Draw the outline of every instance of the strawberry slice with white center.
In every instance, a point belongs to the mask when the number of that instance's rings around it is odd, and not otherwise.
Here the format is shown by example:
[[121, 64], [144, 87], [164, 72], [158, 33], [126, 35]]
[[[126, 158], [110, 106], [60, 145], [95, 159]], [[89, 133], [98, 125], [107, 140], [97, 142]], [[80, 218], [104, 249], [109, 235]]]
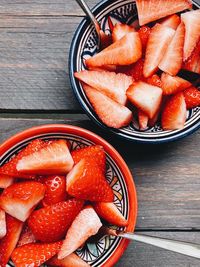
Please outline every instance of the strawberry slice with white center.
[[184, 96], [187, 108], [187, 109], [194, 108], [198, 106], [200, 106], [200, 91], [198, 89], [194, 87], [190, 87], [183, 91]]
[[131, 85], [127, 91], [127, 96], [131, 103], [144, 112], [149, 118], [153, 118], [159, 108], [162, 98], [162, 89], [156, 86], [151, 85], [143, 82], [136, 82], [132, 85]]
[[0, 209], [0, 239], [1, 239], [5, 236], [7, 231], [6, 226], [6, 220], [5, 211]]
[[128, 225], [128, 221], [126, 220], [122, 214], [118, 209], [115, 204], [111, 202], [111, 203], [100, 202], [98, 203], [94, 203], [93, 205], [95, 210], [99, 216], [111, 224], [116, 225], [122, 227], [124, 227]]
[[192, 53], [199, 40], [200, 36], [200, 9], [192, 11], [191, 11], [181, 14], [181, 19], [184, 23], [185, 25], [185, 34], [184, 51], [184, 55], [183, 57], [184, 61], [188, 59]]
[[58, 259], [57, 256], [55, 256], [47, 262], [48, 266], [57, 267], [77, 267], [89, 267], [90, 265], [88, 264], [78, 256], [74, 253], [73, 253], [62, 259]]
[[171, 15], [166, 18], [165, 18], [161, 21], [159, 23], [167, 27], [169, 27], [175, 30], [176, 30], [179, 25], [181, 21], [180, 17], [176, 14], [172, 14], [174, 15]]
[[115, 72], [101, 71], [91, 71], [83, 70], [85, 71], [77, 72], [74, 74], [76, 78], [92, 87], [93, 87], [106, 95], [115, 101], [123, 105], [125, 105], [127, 101], [126, 92], [127, 89], [133, 81], [133, 78], [125, 74], [120, 73], [116, 74]]
[[18, 172], [22, 173], [35, 174], [46, 174], [44, 175], [53, 174], [65, 174], [70, 171], [73, 166], [73, 160], [72, 158], [66, 142], [65, 140], [57, 140], [52, 142], [45, 147], [34, 153], [24, 157], [20, 160], [19, 160], [17, 164], [17, 168]]
[[97, 115], [103, 123], [107, 125], [108, 127], [119, 128], [129, 125], [132, 120], [132, 112], [126, 107], [114, 101], [113, 100], [97, 90], [89, 86], [85, 85], [83, 85], [84, 90], [87, 96]]
[[123, 37], [128, 33], [135, 32], [136, 30], [132, 27], [126, 24], [118, 23], [116, 23], [113, 29], [112, 36], [113, 42], [115, 42], [119, 40]]
[[1, 267], [5, 267], [9, 260], [12, 253], [16, 246], [20, 236], [21, 230], [22, 232], [23, 223], [9, 215], [6, 215], [6, 220], [7, 232], [5, 236], [0, 241], [0, 265]]
[[150, 76], [156, 72], [158, 68], [158, 66], [164, 54], [174, 35], [175, 31], [172, 29], [168, 27], [164, 26], [160, 24], [156, 24], [152, 29], [148, 40], [145, 57], [144, 67], [143, 72], [145, 77], [149, 77]]
[[98, 216], [94, 210], [91, 206], [88, 206], [79, 213], [73, 222], [68, 231], [60, 251], [59, 251], [58, 255], [58, 259], [62, 259], [74, 252], [77, 249], [91, 236], [96, 234], [102, 225], [102, 224]]
[[167, 102], [162, 113], [161, 122], [162, 128], [165, 130], [175, 130], [184, 128], [184, 124], [186, 120], [186, 105], [184, 97], [182, 92], [180, 92], [170, 98]]
[[19, 247], [16, 248], [13, 252], [11, 258], [16, 267], [38, 267], [40, 266], [55, 255], [57, 254], [62, 244], [61, 240], [59, 242], [47, 244], [43, 244], [39, 243], [35, 244], [27, 244], [23, 246]]
[[177, 76], [172, 76], [168, 74], [164, 73], [162, 73], [161, 78], [162, 86], [161, 86], [163, 91], [163, 95], [167, 95], [174, 94], [178, 92], [182, 91], [187, 88], [191, 86], [191, 83], [188, 81], [184, 79]]
[[13, 184], [15, 179], [14, 178], [14, 177], [3, 174], [0, 174], [0, 188], [6, 188], [12, 184]]
[[133, 32], [125, 35], [125, 36], [97, 54], [90, 58], [86, 59], [86, 64], [89, 68], [92, 67], [96, 67], [106, 65], [128, 65], [136, 62], [142, 55], [142, 46], [140, 38], [138, 33], [137, 32]]
[[84, 158], [76, 164], [69, 174], [67, 176], [67, 190], [68, 194], [73, 196], [79, 199], [88, 200], [97, 202], [99, 201], [108, 202], [112, 202], [114, 197], [114, 195], [112, 189], [108, 183], [103, 173], [102, 168], [91, 159], [91, 160], [87, 158]]
[[188, 61], [185, 61], [182, 67], [183, 69], [187, 69], [187, 70], [195, 72], [199, 74], [200, 74], [200, 41], [199, 41], [196, 47], [193, 51], [191, 55], [187, 60]]
[[149, 119], [147, 115], [143, 112], [139, 110], [138, 112], [138, 116], [139, 128], [141, 130], [145, 130], [147, 127]]
[[45, 187], [43, 184], [33, 181], [29, 181], [25, 182], [15, 183], [10, 186], [4, 190], [0, 197], [0, 207], [4, 210], [9, 214], [19, 220], [24, 221], [27, 219], [35, 207], [43, 198], [45, 193]]
[[185, 27], [183, 23], [181, 23], [178, 27], [173, 38], [168, 47], [158, 67], [163, 71], [173, 76], [177, 74], [181, 68], [183, 60], [183, 50], [185, 34]]
[[186, 9], [190, 9], [192, 6], [192, 4], [190, 0], [176, 0], [174, 3], [174, 0], [148, 0], [136, 0], [136, 2], [138, 13], [140, 26], [159, 19], [178, 12], [182, 11]]

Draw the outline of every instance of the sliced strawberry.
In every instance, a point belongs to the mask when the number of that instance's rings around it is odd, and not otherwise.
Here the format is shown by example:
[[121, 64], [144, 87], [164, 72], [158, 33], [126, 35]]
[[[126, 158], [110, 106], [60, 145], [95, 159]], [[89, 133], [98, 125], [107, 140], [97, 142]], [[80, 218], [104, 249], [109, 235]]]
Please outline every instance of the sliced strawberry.
[[197, 88], [193, 87], [190, 87], [186, 89], [183, 92], [183, 93], [185, 100], [187, 109], [194, 108], [198, 106], [200, 106], [200, 92]]
[[116, 74], [115, 72], [101, 71], [89, 71], [85, 70], [83, 71], [74, 73], [75, 77], [94, 88], [103, 93], [115, 101], [123, 105], [125, 105], [127, 100], [126, 95], [126, 91], [130, 84], [132, 84], [133, 80], [130, 76], [120, 73]]
[[147, 115], [143, 112], [139, 110], [138, 112], [138, 116], [139, 128], [141, 130], [145, 130], [147, 127], [149, 119]]
[[187, 69], [187, 70], [195, 72], [199, 74], [200, 74], [200, 41], [199, 41], [196, 47], [193, 51], [190, 57], [184, 62], [182, 67], [183, 69]]
[[58, 254], [58, 259], [62, 259], [74, 252], [77, 249], [91, 236], [96, 234], [102, 225], [100, 220], [98, 216], [94, 210], [91, 206], [88, 206], [80, 212], [73, 222], [68, 231], [65, 239], [61, 248], [61, 249]]
[[55, 204], [59, 202], [64, 201], [67, 199], [66, 186], [66, 177], [64, 176], [55, 175], [53, 176], [43, 177], [42, 176], [41, 181], [46, 187], [45, 195], [42, 201], [43, 206], [49, 206], [53, 204]]
[[65, 174], [70, 171], [73, 166], [73, 160], [69, 151], [67, 144], [65, 140], [55, 140], [57, 141], [52, 141], [49, 145], [34, 153], [24, 157], [18, 161], [17, 165], [16, 169], [17, 167], [18, 172], [22, 173], [35, 174], [43, 174], [47, 175], [56, 174]]
[[168, 46], [172, 39], [175, 32], [174, 30], [168, 27], [166, 27], [160, 24], [157, 24], [152, 28], [147, 45], [145, 57], [144, 68], [144, 76], [147, 77], [151, 76], [153, 74], [157, 71], [158, 67], [159, 64]]
[[48, 266], [57, 267], [87, 267], [91, 266], [84, 261], [78, 256], [74, 253], [73, 253], [62, 259], [58, 259], [57, 256], [55, 256], [47, 262]]
[[119, 226], [124, 227], [128, 225], [128, 222], [121, 213], [118, 209], [115, 204], [111, 202], [111, 203], [100, 202], [94, 204], [94, 208], [98, 215], [102, 218], [107, 221], [111, 224]]
[[0, 197], [0, 207], [6, 211], [6, 213], [7, 213], [16, 218], [22, 221], [25, 221], [29, 216], [37, 204], [43, 199], [45, 192], [45, 186], [42, 184], [35, 181], [29, 181], [25, 182], [15, 183], [10, 186], [4, 190]]
[[191, 86], [191, 83], [188, 81], [184, 79], [177, 76], [170, 76], [169, 74], [163, 73], [162, 72], [161, 79], [162, 85], [163, 95], [167, 95], [174, 94], [183, 90]]
[[146, 48], [148, 41], [151, 31], [151, 28], [147, 26], [144, 26], [140, 27], [140, 28], [138, 32], [142, 43], [143, 52], [147, 51], [146, 50]]
[[21, 233], [19, 240], [17, 244], [17, 248], [18, 247], [22, 246], [26, 244], [34, 243], [36, 242], [36, 238], [35, 237], [30, 229], [27, 224], [25, 224]]
[[192, 5], [191, 1], [187, 0], [176, 0], [176, 2], [173, 1], [175, 0], [167, 0], [163, 1], [157, 0], [136, 0], [137, 9], [138, 11], [139, 21], [140, 25], [143, 25], [148, 23], [159, 19], [178, 12], [182, 11], [186, 9], [191, 9]]
[[8, 262], [13, 251], [17, 244], [23, 225], [23, 223], [9, 215], [6, 215], [6, 220], [7, 232], [3, 239], [0, 240], [0, 265], [1, 267], [5, 267]]
[[148, 78], [147, 79], [147, 83], [158, 87], [162, 87], [160, 86], [162, 85], [160, 77], [156, 74], [153, 75]]
[[126, 65], [131, 64], [137, 61], [142, 55], [142, 48], [141, 41], [137, 32], [132, 32], [134, 33], [129, 33], [125, 35], [125, 36], [108, 47], [99, 53], [90, 58], [89, 57], [86, 61], [86, 65], [89, 67], [94, 67], [106, 65]]
[[62, 244], [61, 240], [59, 242], [48, 244], [40, 244], [42, 243], [34, 244], [27, 244], [23, 246], [19, 247], [16, 248], [13, 252], [11, 258], [16, 267], [24, 267], [31, 266], [38, 267], [58, 253], [59, 250]]
[[174, 15], [171, 15], [163, 19], [159, 23], [167, 27], [169, 27], [175, 30], [176, 30], [181, 21], [180, 17], [176, 14], [172, 14]]
[[183, 50], [185, 34], [185, 27], [183, 23], [181, 23], [178, 27], [173, 38], [168, 47], [161, 61], [158, 66], [161, 70], [173, 76], [177, 74], [181, 68], [183, 60]]
[[35, 176], [31, 175], [25, 175], [18, 172], [16, 168], [18, 161], [22, 159], [22, 158], [31, 154], [39, 150], [43, 147], [46, 146], [46, 142], [43, 141], [39, 139], [35, 139], [37, 140], [32, 141], [29, 145], [20, 151], [17, 155], [10, 159], [10, 161], [6, 163], [1, 167], [0, 168], [0, 174], [2, 174], [14, 177], [23, 178], [35, 178]]
[[162, 89], [156, 86], [153, 86], [149, 84], [142, 82], [137, 82], [132, 85], [131, 85], [127, 91], [127, 95], [130, 102], [145, 113], [149, 118], [153, 118], [157, 111], [160, 105], [162, 98]]
[[14, 177], [2, 174], [0, 174], [0, 188], [6, 188], [12, 184], [13, 184], [15, 179], [14, 178]]
[[191, 11], [181, 14], [181, 20], [184, 22], [185, 26], [185, 34], [184, 51], [184, 55], [183, 57], [184, 61], [188, 59], [192, 53], [199, 40], [200, 36], [200, 9], [195, 10]]
[[[140, 58], [142, 59], [140, 59], [135, 63], [130, 65], [124, 66], [118, 66], [117, 71], [117, 72], [121, 73], [125, 73], [127, 75], [132, 76], [132, 77], [135, 81], [144, 80], [145, 80], [144, 76], [143, 75], [144, 59]], [[133, 84], [133, 81], [132, 82]]]
[[119, 40], [127, 34], [133, 32], [135, 32], [135, 29], [133, 27], [126, 24], [118, 23], [116, 23], [113, 29], [112, 36], [113, 42], [115, 42]]
[[84, 90], [87, 96], [97, 115], [103, 123], [107, 125], [108, 127], [119, 128], [129, 125], [132, 119], [132, 112], [126, 107], [114, 101], [113, 100], [97, 90], [89, 86], [85, 85], [84, 86]]
[[96, 67], [88, 67], [88, 69], [92, 71], [96, 71], [100, 72], [103, 71], [116, 72], [117, 68], [117, 66], [115, 65], [102, 65], [104, 66]]
[[162, 113], [161, 121], [162, 127], [165, 130], [175, 130], [184, 128], [184, 124], [186, 120], [186, 105], [184, 97], [182, 92], [180, 92], [170, 98], [170, 99], [166, 104]]
[[99, 165], [94, 162], [93, 160], [89, 160], [89, 158], [84, 158], [76, 164], [69, 174], [67, 176], [67, 193], [79, 199], [94, 201], [112, 202], [114, 197], [113, 191], [104, 176], [102, 170]]
[[80, 200], [71, 199], [66, 201], [60, 202], [56, 204], [42, 208], [37, 210], [32, 213], [28, 220], [28, 225], [33, 233], [37, 240], [44, 242], [54, 242], [62, 239], [65, 235], [69, 227], [74, 219], [83, 207], [84, 202]]
[[5, 211], [4, 211], [0, 209], [0, 239], [1, 239], [5, 236], [7, 231], [6, 226], [6, 220]]
[[98, 145], [94, 145], [83, 148], [80, 148], [76, 150], [72, 151], [72, 153], [71, 154], [75, 164], [77, 164], [81, 159], [85, 158], [93, 161], [97, 164], [99, 165], [99, 166], [103, 171], [103, 173], [105, 173], [106, 167], [106, 155], [104, 150], [102, 146]]

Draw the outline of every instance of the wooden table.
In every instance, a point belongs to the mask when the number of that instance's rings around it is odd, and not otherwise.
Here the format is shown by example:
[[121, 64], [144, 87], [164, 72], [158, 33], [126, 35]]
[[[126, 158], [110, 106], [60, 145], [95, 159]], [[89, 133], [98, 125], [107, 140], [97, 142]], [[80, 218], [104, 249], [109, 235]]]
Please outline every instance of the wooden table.
[[[136, 229], [137, 233], [159, 236], [200, 243], [200, 147], [199, 143], [200, 137], [200, 131], [180, 141], [158, 146], [127, 144], [123, 141], [112, 138], [91, 122], [81, 109], [71, 90], [68, 75], [68, 57], [71, 40], [77, 26], [82, 19], [83, 13], [77, 5], [74, 0], [0, 0], [0, 114], [0, 142], [18, 132], [31, 126], [50, 123], [66, 123], [82, 126], [99, 134], [109, 141], [121, 154], [125, 159], [133, 174], [137, 189], [139, 204], [139, 210]], [[117, 265], [128, 267], [147, 267], [200, 266], [200, 261], [195, 259], [159, 249], [152, 246], [133, 242], [129, 247]], [[88, 0], [88, 4], [92, 7], [98, 0]]]

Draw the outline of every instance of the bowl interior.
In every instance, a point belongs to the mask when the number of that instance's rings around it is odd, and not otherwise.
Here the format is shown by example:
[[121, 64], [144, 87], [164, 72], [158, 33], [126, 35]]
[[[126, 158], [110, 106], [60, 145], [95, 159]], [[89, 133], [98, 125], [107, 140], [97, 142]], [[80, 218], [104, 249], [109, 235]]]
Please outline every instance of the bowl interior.
[[[130, 174], [126, 175], [124, 171], [127, 167], [118, 157], [116, 158], [115, 150], [105, 141], [92, 133], [93, 138], [90, 138], [90, 133], [88, 130], [86, 136], [82, 136], [81, 132], [78, 127], [71, 127], [69, 131], [67, 126], [59, 127], [58, 131], [54, 124], [49, 131], [44, 132], [39, 130], [37, 135], [30, 129], [26, 135], [19, 134], [20, 138], [13, 137], [11, 141], [7, 140], [7, 144], [13, 143], [13, 140], [17, 140], [14, 145], [11, 146], [7, 145], [7, 149], [3, 154], [0, 147], [0, 165], [4, 164], [9, 159], [34, 139], [39, 138], [46, 140], [55, 139], [66, 139], [70, 144], [72, 150], [88, 146], [94, 144], [102, 144], [106, 152], [107, 168], [106, 177], [112, 188], [115, 196], [114, 201], [118, 208], [125, 217], [125, 218], [129, 220], [129, 224], [126, 230], [132, 231], [134, 230], [137, 210], [137, 202], [134, 184]], [[114, 263], [120, 256], [128, 243], [124, 240], [111, 236], [107, 236], [96, 242], [88, 242], [81, 248], [77, 252], [78, 255], [92, 266], [111, 266], [108, 262]], [[9, 263], [12, 267], [12, 263]], [[109, 225], [108, 225], [110, 227], [114, 227]]]
[[[174, 140], [185, 136], [200, 127], [200, 107], [192, 109], [187, 112], [187, 120], [184, 129], [173, 131], [163, 131], [158, 123], [153, 127], [149, 127], [144, 131], [140, 131], [136, 121], [132, 123], [128, 126], [121, 129], [115, 129], [107, 127], [106, 125], [102, 123], [95, 113], [85, 94], [83, 89], [79, 81], [75, 79], [73, 74], [74, 72], [83, 70], [86, 68], [85, 63], [85, 59], [94, 55], [97, 51], [97, 36], [94, 28], [88, 19], [84, 19], [77, 29], [72, 42], [70, 54], [70, 64], [69, 62], [71, 84], [77, 98], [88, 115], [98, 124], [105, 129], [121, 137], [125, 137], [126, 139], [140, 142], [151, 143], [165, 142]], [[108, 17], [112, 20], [113, 23], [120, 22], [135, 26], [138, 25], [138, 20], [136, 4], [134, 0], [119, 0], [115, 1], [105, 0], [96, 6], [93, 11], [101, 25], [101, 27], [105, 33], [109, 34], [110, 32]], [[198, 4], [194, 3], [193, 7], [194, 9], [199, 8]]]

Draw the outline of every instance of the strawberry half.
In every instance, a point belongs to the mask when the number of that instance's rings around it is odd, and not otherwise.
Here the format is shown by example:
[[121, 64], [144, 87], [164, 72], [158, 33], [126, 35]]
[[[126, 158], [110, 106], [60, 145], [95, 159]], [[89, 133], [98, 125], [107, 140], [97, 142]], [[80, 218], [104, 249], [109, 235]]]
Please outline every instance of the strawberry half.
[[120, 73], [116, 74], [115, 72], [101, 71], [91, 71], [83, 70], [85, 71], [77, 72], [73, 75], [81, 81], [98, 90], [106, 95], [115, 101], [123, 105], [125, 105], [127, 101], [126, 92], [126, 91], [130, 84], [132, 84], [133, 80], [130, 76]]
[[143, 25], [148, 23], [159, 19], [178, 12], [182, 11], [186, 9], [191, 9], [192, 5], [191, 1], [187, 0], [176, 0], [176, 2], [173, 1], [175, 0], [167, 0], [163, 1], [157, 0], [136, 0], [137, 9], [138, 11], [139, 21], [140, 25]]
[[40, 179], [41, 181], [46, 187], [45, 195], [42, 201], [42, 205], [45, 206], [49, 206], [53, 204], [55, 204], [59, 202], [64, 201], [67, 199], [66, 186], [66, 177], [64, 176], [55, 175], [53, 176], [43, 177]]
[[99, 216], [111, 224], [116, 225], [122, 227], [124, 227], [128, 225], [128, 222], [121, 213], [118, 209], [114, 203], [110, 203], [100, 202], [98, 203], [96, 203], [93, 205], [95, 210]]
[[48, 266], [57, 267], [87, 267], [91, 266], [84, 261], [78, 256], [74, 253], [73, 253], [64, 258], [59, 260], [57, 257], [58, 256], [55, 256], [47, 262]]
[[80, 200], [72, 199], [65, 201], [49, 206], [34, 211], [31, 215], [28, 220], [28, 225], [36, 239], [45, 242], [49, 243], [50, 242], [54, 242], [62, 239], [65, 235], [67, 230], [71, 224], [74, 219], [83, 207], [84, 202]]
[[113, 42], [115, 42], [119, 40], [123, 37], [128, 33], [135, 32], [135, 29], [132, 27], [126, 24], [118, 23], [116, 23], [113, 29], [112, 36]]
[[73, 150], [71, 153], [73, 159], [75, 164], [77, 164], [80, 160], [84, 158], [94, 161], [94, 163], [98, 164], [102, 170], [104, 174], [106, 170], [106, 155], [104, 150], [102, 146], [98, 145], [93, 145], [84, 148], [80, 148], [76, 150]]
[[161, 21], [159, 23], [167, 27], [169, 27], [175, 30], [176, 30], [181, 21], [180, 17], [176, 14], [172, 14], [174, 15], [171, 15], [165, 18]]
[[168, 27], [166, 27], [160, 24], [156, 24], [151, 30], [151, 33], [148, 40], [145, 57], [144, 68], [144, 77], [148, 77], [155, 73], [157, 71], [158, 67], [159, 64], [162, 59], [163, 55], [165, 52], [174, 35], [175, 31], [172, 29]]
[[186, 120], [186, 105], [183, 93], [180, 92], [170, 98], [170, 99], [166, 104], [162, 113], [161, 121], [162, 127], [165, 130], [175, 130], [184, 128], [184, 124]]
[[114, 101], [113, 100], [97, 90], [89, 86], [85, 85], [83, 87], [86, 94], [97, 115], [103, 123], [107, 125], [108, 127], [119, 128], [129, 125], [132, 119], [132, 112], [126, 107]]
[[193, 51], [191, 55], [187, 60], [187, 61], [184, 62], [182, 68], [185, 69], [189, 70], [190, 71], [196, 72], [196, 73], [200, 74], [200, 41], [199, 41], [196, 47]]
[[144, 53], [146, 50], [146, 48], [148, 41], [151, 31], [151, 28], [147, 26], [144, 26], [140, 27], [140, 28], [138, 32], [142, 43], [142, 48]]
[[131, 85], [127, 91], [127, 96], [131, 103], [144, 112], [149, 118], [153, 118], [159, 108], [162, 98], [162, 89], [156, 86], [153, 86], [149, 84], [142, 82], [136, 82], [132, 85]]
[[139, 128], [141, 130], [145, 130], [147, 127], [149, 119], [147, 115], [143, 112], [139, 110], [138, 112], [138, 116]]
[[19, 247], [16, 248], [13, 252], [11, 256], [11, 258], [16, 267], [24, 267], [31, 266], [38, 267], [58, 253], [59, 250], [62, 244], [61, 240], [60, 242], [53, 243], [49, 244], [39, 244], [41, 243], [35, 244], [27, 244], [23, 246]]
[[97, 54], [90, 58], [86, 59], [86, 65], [89, 67], [94, 67], [106, 65], [126, 65], [131, 64], [137, 61], [142, 55], [142, 47], [140, 38], [138, 33], [136, 32], [132, 32], [134, 33], [129, 33], [125, 35], [125, 36]]
[[174, 94], [178, 92], [182, 91], [187, 88], [191, 86], [191, 83], [188, 81], [184, 79], [177, 76], [170, 76], [169, 74], [163, 73], [162, 72], [161, 78], [162, 86], [161, 86], [163, 91], [163, 95], [167, 95]]
[[43, 199], [45, 192], [45, 186], [42, 184], [35, 181], [29, 181], [25, 182], [15, 183], [10, 186], [4, 190], [0, 197], [0, 207], [6, 211], [6, 213], [7, 213], [21, 221], [25, 221], [29, 216], [37, 204]]
[[77, 249], [91, 236], [96, 234], [102, 225], [100, 220], [98, 216], [94, 210], [91, 206], [88, 206], [80, 212], [73, 222], [68, 231], [60, 251], [59, 251], [58, 255], [58, 259], [62, 259], [74, 252]]
[[173, 38], [168, 47], [161, 61], [158, 66], [161, 70], [173, 76], [177, 74], [181, 68], [183, 60], [183, 50], [185, 35], [185, 27], [183, 23], [181, 23], [178, 27]]
[[8, 262], [13, 251], [17, 244], [23, 225], [23, 223], [9, 215], [6, 215], [6, 220], [7, 232], [3, 239], [0, 240], [0, 265], [1, 267], [5, 267]]
[[6, 188], [12, 184], [13, 184], [15, 179], [14, 178], [14, 177], [2, 174], [0, 174], [0, 188]]
[[1, 168], [0, 166], [0, 174], [6, 175], [14, 177], [23, 178], [35, 178], [35, 176], [31, 175], [25, 175], [21, 173], [18, 172], [16, 167], [19, 160], [20, 160], [24, 157], [29, 155], [41, 149], [42, 147], [46, 146], [46, 142], [43, 141], [39, 139], [35, 139], [37, 140], [33, 140], [28, 146], [23, 149], [17, 154], [12, 158], [11, 158], [9, 162], [5, 163]]
[[191, 11], [181, 14], [181, 20], [184, 22], [185, 26], [185, 34], [184, 51], [184, 55], [183, 57], [184, 61], [188, 59], [192, 53], [196, 46], [199, 40], [200, 36], [200, 9]]
[[35, 174], [43, 174], [47, 175], [56, 174], [65, 174], [70, 171], [73, 166], [73, 160], [69, 151], [67, 144], [65, 140], [55, 140], [57, 141], [53, 141], [45, 147], [36, 152], [24, 157], [18, 161], [16, 168], [17, 168], [18, 172], [22, 173]]
[[98, 164], [97, 164], [92, 160], [84, 158], [76, 164], [69, 174], [67, 176], [67, 190], [68, 194], [73, 196], [79, 199], [81, 199], [93, 201], [97, 201], [112, 202], [114, 197], [113, 191], [104, 176], [102, 170]]
[[5, 211], [4, 211], [0, 209], [0, 239], [1, 239], [5, 236], [7, 231], [6, 226], [6, 218]]
[[187, 108], [187, 109], [194, 108], [198, 106], [200, 106], [200, 92], [197, 88], [193, 87], [190, 87], [183, 91], [183, 93], [185, 100]]

